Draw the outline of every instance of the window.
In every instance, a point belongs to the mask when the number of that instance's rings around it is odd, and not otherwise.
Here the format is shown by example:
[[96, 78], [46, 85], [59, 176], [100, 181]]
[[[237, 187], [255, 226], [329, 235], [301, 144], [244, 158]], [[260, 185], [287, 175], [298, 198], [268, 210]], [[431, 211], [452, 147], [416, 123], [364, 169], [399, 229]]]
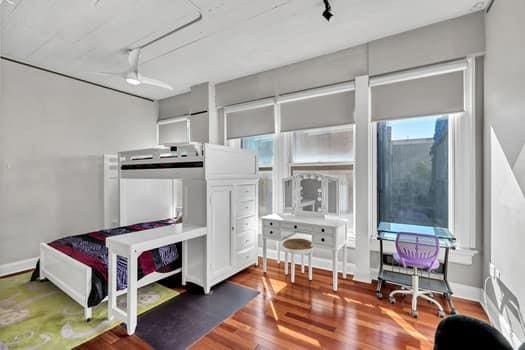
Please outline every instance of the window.
[[291, 156], [290, 171], [291, 175], [303, 173], [318, 173], [336, 178], [340, 181], [341, 187], [341, 215], [346, 217], [353, 223], [353, 186], [354, 134], [352, 126], [342, 126], [291, 132]]
[[342, 127], [334, 127], [319, 129], [300, 131], [293, 132], [293, 151], [292, 158], [294, 163], [315, 163], [320, 162], [324, 163], [339, 162], [350, 162], [354, 160], [353, 143], [353, 126], [344, 126]]
[[392, 222], [406, 224], [443, 227], [449, 227], [449, 116], [427, 117], [381, 122], [377, 123], [377, 179], [378, 201], [378, 221]]
[[259, 184], [259, 217], [273, 213], [273, 188], [272, 190], [273, 183], [272, 179], [273, 175], [274, 149], [274, 134], [270, 135], [266, 135], [241, 138], [241, 148], [255, 151], [258, 157], [259, 173], [260, 177]]
[[241, 148], [251, 150], [257, 154], [259, 167], [273, 167], [274, 151], [273, 149], [274, 139], [273, 135], [264, 135], [260, 136], [245, 137], [241, 139]]

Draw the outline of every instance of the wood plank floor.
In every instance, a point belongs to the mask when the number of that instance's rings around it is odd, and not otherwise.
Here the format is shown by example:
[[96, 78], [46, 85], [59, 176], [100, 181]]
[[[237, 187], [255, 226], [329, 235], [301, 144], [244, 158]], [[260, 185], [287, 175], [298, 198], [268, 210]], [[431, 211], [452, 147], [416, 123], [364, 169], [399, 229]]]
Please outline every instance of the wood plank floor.
[[[410, 298], [399, 298], [395, 305], [390, 305], [386, 299], [378, 300], [374, 293], [375, 284], [365, 284], [351, 281], [351, 276], [346, 280], [339, 279], [339, 291], [333, 292], [331, 288], [331, 272], [314, 269], [314, 280], [310, 282], [298, 269], [296, 276], [296, 283], [292, 285], [283, 273], [282, 263], [279, 267], [275, 261], [269, 260], [267, 275], [262, 273], [261, 265], [246, 270], [231, 278], [230, 281], [259, 290], [260, 294], [253, 300], [196, 343], [193, 349], [346, 349], [432, 349], [435, 330], [440, 320], [434, 307], [423, 301], [419, 303], [419, 318], [415, 319], [410, 316]], [[124, 327], [120, 326], [80, 346], [79, 349], [150, 349], [149, 345], [136, 336], [127, 337]], [[486, 316], [478, 303], [455, 298], [454, 301], [459, 313], [486, 320]], [[385, 292], [389, 290], [387, 285]]]

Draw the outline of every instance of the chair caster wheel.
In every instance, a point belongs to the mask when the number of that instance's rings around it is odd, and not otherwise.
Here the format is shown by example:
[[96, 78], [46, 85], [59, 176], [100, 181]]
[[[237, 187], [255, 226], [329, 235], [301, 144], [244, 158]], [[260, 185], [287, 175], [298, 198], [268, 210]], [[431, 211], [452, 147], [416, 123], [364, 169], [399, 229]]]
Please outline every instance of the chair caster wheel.
[[444, 318], [445, 316], [445, 312], [443, 311], [438, 311], [438, 315], [440, 318]]
[[417, 319], [418, 317], [418, 312], [416, 311], [411, 311], [410, 314], [412, 317]]
[[395, 298], [393, 297], [389, 297], [389, 303], [391, 304], [395, 304], [396, 302]]
[[382, 299], [383, 298], [383, 294], [380, 292], [376, 292], [376, 296], [378, 299]]

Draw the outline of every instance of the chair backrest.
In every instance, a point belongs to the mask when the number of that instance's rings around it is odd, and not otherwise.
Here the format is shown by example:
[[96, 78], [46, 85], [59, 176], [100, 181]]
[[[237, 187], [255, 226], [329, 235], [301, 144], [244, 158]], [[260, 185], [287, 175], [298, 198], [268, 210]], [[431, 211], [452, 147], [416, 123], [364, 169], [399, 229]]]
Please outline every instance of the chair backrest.
[[395, 244], [396, 246], [397, 253], [402, 263], [406, 267], [414, 267], [431, 269], [438, 258], [439, 250], [439, 240], [436, 236], [410, 233], [398, 233]]

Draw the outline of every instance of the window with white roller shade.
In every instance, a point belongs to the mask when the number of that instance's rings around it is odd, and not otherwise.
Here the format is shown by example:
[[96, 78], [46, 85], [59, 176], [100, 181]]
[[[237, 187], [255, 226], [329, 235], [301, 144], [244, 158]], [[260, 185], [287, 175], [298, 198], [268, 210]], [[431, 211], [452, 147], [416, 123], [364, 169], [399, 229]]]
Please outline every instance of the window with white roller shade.
[[372, 120], [376, 121], [425, 116], [449, 114], [464, 112], [464, 93], [463, 70], [450, 73], [436, 75], [398, 82], [375, 86], [371, 87], [371, 102]]
[[163, 123], [158, 125], [158, 144], [175, 143], [188, 143], [188, 125], [187, 120], [183, 119], [184, 120], [180, 120], [167, 123]]
[[271, 134], [275, 132], [274, 123], [274, 105], [235, 112], [231, 112], [227, 114], [227, 121], [226, 125], [227, 129], [227, 139], [233, 139], [244, 137]]
[[191, 142], [198, 142], [205, 143], [209, 142], [209, 116], [207, 112], [193, 115], [189, 117], [190, 127], [190, 138]]
[[320, 128], [332, 126], [346, 125], [354, 123], [354, 98], [355, 96], [353, 91], [347, 91], [333, 94], [287, 102], [281, 104], [281, 132], [298, 130]]

